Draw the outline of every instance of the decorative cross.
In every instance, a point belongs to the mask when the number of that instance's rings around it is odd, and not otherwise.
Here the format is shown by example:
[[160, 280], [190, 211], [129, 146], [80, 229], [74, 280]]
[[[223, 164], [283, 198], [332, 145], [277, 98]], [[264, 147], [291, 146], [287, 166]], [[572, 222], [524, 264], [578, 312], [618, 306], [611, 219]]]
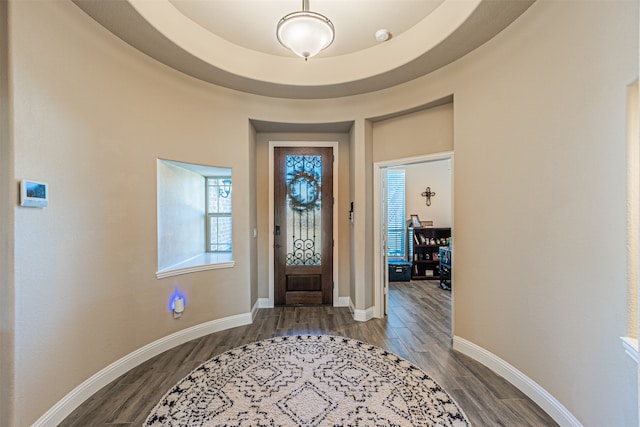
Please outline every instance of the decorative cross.
[[421, 196], [426, 197], [426, 204], [427, 206], [431, 206], [431, 197], [436, 195], [436, 193], [431, 191], [430, 187], [427, 187], [425, 192], [421, 193]]

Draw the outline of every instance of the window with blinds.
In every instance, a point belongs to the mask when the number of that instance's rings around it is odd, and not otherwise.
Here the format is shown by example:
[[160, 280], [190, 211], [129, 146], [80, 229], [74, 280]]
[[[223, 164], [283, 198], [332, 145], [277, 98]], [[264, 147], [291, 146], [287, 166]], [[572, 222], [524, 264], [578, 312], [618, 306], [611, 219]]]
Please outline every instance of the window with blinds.
[[388, 257], [401, 258], [406, 258], [406, 252], [405, 199], [405, 170], [389, 169], [387, 175], [387, 201], [388, 205], [387, 210], [387, 229]]

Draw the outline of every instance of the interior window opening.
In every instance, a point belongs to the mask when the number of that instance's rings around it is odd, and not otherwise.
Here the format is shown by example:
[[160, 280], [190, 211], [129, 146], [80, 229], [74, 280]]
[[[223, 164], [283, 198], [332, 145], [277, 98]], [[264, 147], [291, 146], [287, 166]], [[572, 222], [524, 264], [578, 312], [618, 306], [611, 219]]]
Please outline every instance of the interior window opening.
[[228, 168], [157, 159], [157, 196], [158, 270], [155, 277], [160, 278], [203, 270], [229, 267], [233, 266], [232, 169]]

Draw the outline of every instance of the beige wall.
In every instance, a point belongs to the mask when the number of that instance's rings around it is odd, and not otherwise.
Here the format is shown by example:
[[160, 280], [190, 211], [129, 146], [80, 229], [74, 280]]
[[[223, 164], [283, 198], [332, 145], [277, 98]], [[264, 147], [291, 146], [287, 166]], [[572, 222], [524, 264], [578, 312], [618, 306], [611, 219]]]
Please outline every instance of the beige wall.
[[[401, 159], [451, 151], [454, 149], [453, 121], [454, 113], [454, 103], [446, 104], [424, 109], [373, 123], [373, 162]], [[451, 227], [452, 220], [451, 205], [451, 178], [450, 161], [446, 160], [406, 166], [406, 200], [407, 216], [415, 212], [423, 220], [436, 220], [435, 226]], [[419, 196], [429, 185], [437, 195], [431, 207], [426, 206], [424, 197]]]
[[[356, 266], [355, 235], [356, 237], [355, 224], [355, 212], [351, 212], [352, 219], [350, 221], [349, 234], [349, 238], [352, 248], [349, 254], [349, 261], [352, 268], [350, 268], [349, 283], [349, 293], [352, 303], [356, 294], [356, 269], [352, 266]], [[356, 174], [355, 137], [355, 132], [352, 132], [350, 136], [349, 155], [349, 210], [355, 210], [355, 196], [356, 192], [355, 188], [356, 182], [355, 178]]]
[[11, 105], [9, 97], [9, 83], [8, 18], [7, 2], [0, 2], [0, 219], [0, 290], [0, 424], [9, 425], [8, 420], [13, 419], [14, 407], [14, 365], [13, 361], [14, 345], [14, 288], [14, 242], [13, 227], [17, 188], [14, 178], [14, 166], [13, 141], [11, 135]]
[[412, 157], [435, 153], [439, 153], [453, 150], [453, 116], [454, 103], [447, 104], [426, 109], [373, 123], [373, 158], [374, 162]]
[[[353, 204], [353, 221], [351, 225], [351, 265], [350, 306], [353, 310], [355, 319], [360, 320], [369, 318], [373, 315], [372, 308], [374, 302], [373, 275], [372, 267], [374, 263], [373, 252], [373, 198], [372, 194], [373, 182], [372, 156], [373, 152], [373, 121], [365, 118], [355, 120], [351, 136], [350, 155], [351, 162], [350, 169], [351, 182], [350, 189], [350, 199]], [[355, 111], [356, 105], [352, 105], [353, 110], [352, 115]], [[344, 101], [341, 105], [347, 105]]]
[[[15, 295], [16, 326], [15, 371], [16, 425], [29, 425], [79, 384], [109, 364], [151, 342], [188, 327], [250, 311], [251, 235], [250, 189], [254, 177], [247, 168], [251, 151], [246, 113], [239, 114], [244, 101], [234, 93], [214, 88], [172, 71], [143, 56], [96, 25], [71, 2], [11, 2], [14, 135], [16, 143], [14, 180], [27, 177], [49, 182], [51, 197], [49, 206], [44, 210], [15, 208], [16, 257]], [[234, 254], [248, 254], [235, 258], [235, 267], [156, 280], [156, 158], [234, 167], [234, 226]], [[175, 285], [186, 295], [188, 304], [183, 317], [175, 321], [166, 308]]]
[[[112, 362], [161, 337], [204, 322], [248, 312], [263, 288], [257, 285], [260, 258], [250, 255], [260, 247], [251, 230], [261, 221], [259, 136], [253, 134], [247, 120], [295, 123], [355, 122], [349, 138], [349, 200], [356, 201], [356, 218], [350, 234], [349, 296], [359, 311], [372, 305], [372, 163], [376, 158], [377, 142], [371, 118], [407, 111], [454, 94], [455, 200], [455, 334], [494, 353], [540, 384], [586, 425], [638, 425], [636, 367], [621, 348], [618, 337], [626, 334], [625, 215], [626, 86], [638, 76], [638, 2], [537, 2], [505, 31], [470, 55], [421, 79], [378, 93], [332, 100], [293, 100], [259, 97], [215, 87], [177, 73], [140, 54], [93, 22], [70, 2], [10, 2], [9, 9], [14, 157], [1, 165], [16, 163], [11, 185], [21, 178], [41, 179], [50, 183], [51, 202], [45, 210], [15, 208], [15, 199], [3, 192], [1, 202], [16, 214], [7, 235], [15, 234], [15, 286], [2, 294], [15, 294], [15, 303], [2, 299], [1, 312], [15, 314], [15, 386], [15, 425], [29, 425], [74, 388]], [[234, 250], [236, 267], [156, 280], [155, 158], [234, 167]], [[190, 302], [182, 318], [175, 321], [166, 309], [167, 301], [176, 283]], [[91, 192], [78, 193], [78, 185], [92, 179]], [[3, 154], [11, 143], [2, 137]], [[3, 384], [3, 395], [12, 388]]]
[[619, 337], [626, 334], [625, 156], [626, 120], [625, 105], [626, 87], [638, 74], [638, 3], [625, 1], [603, 2], [571, 2], [536, 2], [517, 23], [487, 45], [455, 64], [464, 70], [464, 78], [459, 79], [455, 94], [454, 241], [455, 332], [508, 361], [546, 389], [585, 425], [638, 425], [636, 367], [621, 349]]
[[639, 247], [640, 239], [639, 229], [640, 213], [640, 152], [639, 123], [640, 119], [639, 110], [639, 85], [637, 81], [628, 87], [627, 94], [627, 201], [627, 227], [628, 233], [627, 237], [628, 251], [627, 268], [628, 304], [627, 313], [628, 337], [638, 339], [638, 271], [640, 259]]
[[[447, 159], [403, 166], [406, 180], [405, 185], [406, 192], [405, 197], [406, 213], [408, 219], [410, 214], [417, 214], [421, 220], [432, 220], [435, 227], [452, 227], [452, 181], [451, 160]], [[425, 197], [421, 195], [428, 185], [435, 194], [431, 199], [431, 205], [427, 206]]]
[[[251, 301], [250, 305], [253, 309], [257, 302], [259, 297], [259, 261], [262, 257], [258, 256], [259, 252], [258, 245], [258, 234], [259, 226], [258, 221], [260, 217], [258, 214], [258, 206], [257, 155], [257, 135], [253, 126], [247, 123], [249, 131], [249, 139], [250, 143], [249, 150], [249, 161], [248, 170], [249, 174], [250, 214], [250, 231], [252, 238], [250, 246], [250, 255], [251, 267], [250, 271], [251, 293]], [[254, 229], [256, 234], [254, 235]]]

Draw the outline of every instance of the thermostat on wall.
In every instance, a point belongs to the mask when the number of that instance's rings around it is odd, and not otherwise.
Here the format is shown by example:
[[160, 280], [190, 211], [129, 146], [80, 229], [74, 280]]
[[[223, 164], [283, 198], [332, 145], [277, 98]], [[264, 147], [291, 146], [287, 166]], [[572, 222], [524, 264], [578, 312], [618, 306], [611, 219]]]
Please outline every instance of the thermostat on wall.
[[20, 184], [20, 206], [42, 208], [48, 206], [48, 184], [46, 183], [38, 182], [30, 180], [22, 180]]

